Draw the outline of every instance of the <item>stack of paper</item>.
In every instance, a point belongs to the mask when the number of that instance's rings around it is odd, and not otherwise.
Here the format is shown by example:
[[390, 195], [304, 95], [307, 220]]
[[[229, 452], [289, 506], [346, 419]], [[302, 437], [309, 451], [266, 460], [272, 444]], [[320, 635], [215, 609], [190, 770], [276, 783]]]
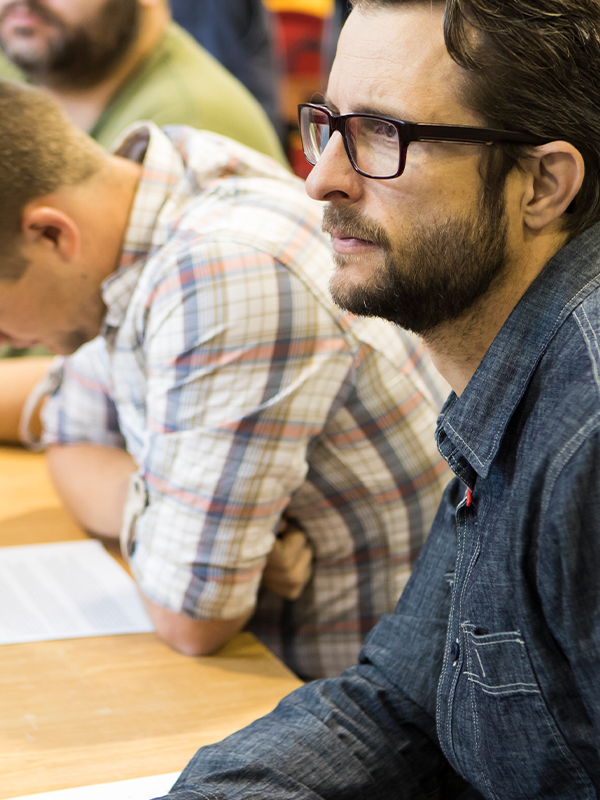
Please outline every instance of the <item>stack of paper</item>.
[[24, 796], [14, 800], [108, 800], [147, 800], [166, 794], [172, 786], [180, 773], [170, 773], [161, 775], [84, 787]]
[[0, 645], [45, 640], [153, 631], [153, 627], [145, 611], [133, 580], [106, 551], [98, 540], [83, 541], [0, 548]]

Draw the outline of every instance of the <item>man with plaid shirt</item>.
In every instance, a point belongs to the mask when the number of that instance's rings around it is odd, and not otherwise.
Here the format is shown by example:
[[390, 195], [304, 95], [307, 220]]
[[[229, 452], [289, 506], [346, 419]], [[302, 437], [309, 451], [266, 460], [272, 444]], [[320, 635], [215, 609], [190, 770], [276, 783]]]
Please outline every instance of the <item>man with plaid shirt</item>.
[[[90, 176], [45, 188], [22, 205], [20, 252], [29, 260], [21, 276], [0, 287], [0, 330], [14, 343], [42, 342], [59, 354], [75, 354], [57, 361], [38, 392], [45, 394], [43, 443], [57, 491], [85, 528], [99, 535], [119, 536], [158, 634], [182, 653], [209, 653], [245, 625], [304, 678], [334, 675], [353, 662], [365, 636], [382, 614], [392, 610], [432, 521], [447, 475], [431, 435], [444, 389], [415, 339], [384, 321], [361, 319], [340, 311], [328, 296], [331, 248], [319, 228], [321, 207], [306, 197], [302, 183], [270, 159], [215, 134], [179, 127], [162, 130], [147, 122], [128, 132], [115, 155], [106, 155], [63, 120], [54, 121], [53, 141], [70, 142], [68, 154], [89, 150], [94, 165]], [[1, 86], [0, 101], [29, 105], [51, 106], [35, 90]], [[305, 574], [292, 588], [277, 583], [290, 552]], [[16, 161], [31, 169], [35, 142]]]

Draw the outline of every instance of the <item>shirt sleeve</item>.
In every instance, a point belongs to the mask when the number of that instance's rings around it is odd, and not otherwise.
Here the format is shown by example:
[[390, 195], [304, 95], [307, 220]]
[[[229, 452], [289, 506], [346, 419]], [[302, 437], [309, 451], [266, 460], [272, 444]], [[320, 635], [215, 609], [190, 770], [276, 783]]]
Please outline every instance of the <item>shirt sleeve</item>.
[[[230, 237], [182, 249], [172, 270], [156, 284], [144, 319], [145, 403], [145, 432], [139, 458], [140, 472], [146, 484], [148, 504], [135, 522], [135, 541], [129, 544], [131, 569], [143, 592], [154, 602], [195, 618], [225, 619], [240, 616], [253, 608], [266, 556], [271, 549], [279, 517], [293, 493], [306, 479], [310, 442], [320, 433], [352, 366], [352, 352], [330, 313], [284, 265], [261, 251], [232, 242]], [[114, 374], [115, 386], [131, 380], [131, 376]]]
[[[561, 657], [554, 660], [548, 659], [538, 666], [539, 671], [550, 670], [556, 684], [561, 685], [572, 703], [582, 703], [577, 712], [581, 719], [588, 718], [595, 733], [595, 742], [600, 741], [600, 712], [598, 670], [600, 659], [600, 510], [600, 434], [589, 436], [585, 425], [563, 448], [548, 471], [548, 483], [541, 499], [542, 510], [536, 562], [536, 579], [545, 618], [552, 636], [559, 646]], [[574, 739], [582, 740], [582, 727], [570, 732]]]
[[457, 798], [468, 785], [454, 773], [440, 749], [435, 726], [437, 684], [444, 654], [451, 590], [446, 576], [456, 559], [456, 538], [452, 521], [443, 517], [453, 518], [455, 495], [447, 490], [433, 530], [394, 614], [384, 617], [370, 634], [362, 650], [358, 665], [337, 678], [315, 681], [290, 694], [270, 714], [219, 743], [199, 750], [169, 793], [168, 800], [290, 800], [355, 800], [360, 797], [370, 800], [427, 800], [434, 797]]
[[109, 362], [104, 339], [99, 337], [81, 347], [73, 356], [56, 360], [51, 371], [52, 380], [51, 391], [42, 409], [43, 432], [42, 445], [58, 444], [89, 443], [123, 448], [125, 444], [119, 425], [117, 412], [112, 396], [109, 374]]

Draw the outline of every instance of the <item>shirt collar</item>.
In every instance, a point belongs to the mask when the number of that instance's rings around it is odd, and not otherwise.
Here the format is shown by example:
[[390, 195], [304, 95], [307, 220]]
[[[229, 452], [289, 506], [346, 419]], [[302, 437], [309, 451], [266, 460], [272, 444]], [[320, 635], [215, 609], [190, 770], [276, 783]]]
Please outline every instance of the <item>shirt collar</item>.
[[460, 398], [451, 393], [438, 419], [437, 435], [438, 447], [458, 476], [470, 485], [474, 478], [473, 471], [485, 478], [496, 455], [506, 428], [531, 379], [533, 373], [551, 341], [570, 314], [600, 283], [600, 224], [596, 224], [563, 248], [550, 260], [528, 289], [504, 324]]
[[144, 123], [126, 131], [114, 153], [142, 164], [143, 168], [142, 175], [137, 189], [124, 238], [122, 252], [118, 269], [102, 283], [102, 294], [107, 310], [103, 328], [115, 328], [121, 325], [142, 270], [152, 250], [162, 244], [168, 232], [161, 226], [157, 228], [157, 219], [173, 189], [183, 177], [185, 168], [181, 154], [176, 150], [168, 137], [153, 123]]

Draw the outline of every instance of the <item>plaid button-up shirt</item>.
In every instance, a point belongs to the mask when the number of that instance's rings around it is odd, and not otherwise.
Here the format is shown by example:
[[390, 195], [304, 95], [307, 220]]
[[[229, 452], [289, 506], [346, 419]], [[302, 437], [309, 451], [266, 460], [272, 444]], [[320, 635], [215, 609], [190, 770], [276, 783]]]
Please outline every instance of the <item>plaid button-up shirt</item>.
[[[128, 448], [139, 467], [137, 481], [145, 499], [134, 518], [127, 543], [131, 569], [143, 592], [156, 603], [198, 619], [232, 619], [257, 606], [249, 627], [299, 674], [310, 677], [336, 674], [354, 661], [363, 638], [381, 614], [392, 610], [430, 526], [448, 473], [434, 443], [434, 425], [445, 388], [415, 338], [380, 320], [361, 320], [338, 310], [326, 289], [332, 268], [330, 244], [320, 230], [320, 207], [306, 196], [301, 182], [270, 160], [218, 135], [177, 127], [164, 130], [146, 124], [130, 133], [119, 150], [120, 155], [143, 158], [143, 171], [126, 234], [121, 266], [102, 286], [107, 312], [102, 335], [59, 364], [58, 387], [44, 408], [45, 443], [91, 442]], [[313, 577], [298, 601], [288, 602], [260, 588], [261, 573], [283, 514], [303, 529], [314, 548]]]

